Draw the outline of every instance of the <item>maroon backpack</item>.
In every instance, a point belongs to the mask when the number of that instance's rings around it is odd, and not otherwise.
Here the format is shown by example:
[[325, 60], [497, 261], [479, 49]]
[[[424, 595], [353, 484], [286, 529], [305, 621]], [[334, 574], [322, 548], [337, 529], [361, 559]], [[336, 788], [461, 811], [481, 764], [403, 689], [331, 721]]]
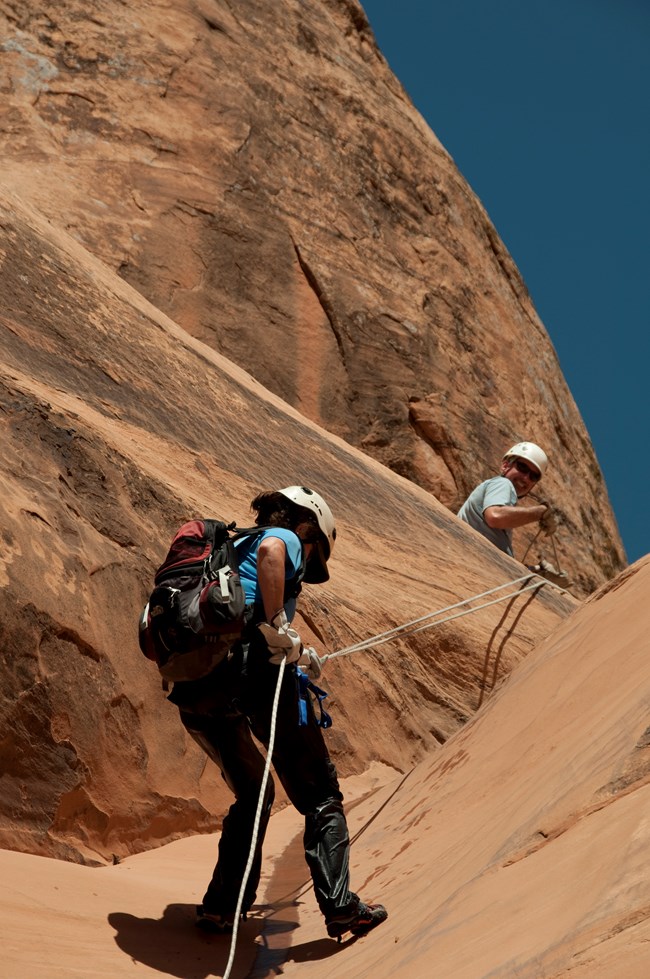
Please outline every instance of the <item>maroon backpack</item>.
[[264, 531], [264, 526], [238, 531], [234, 523], [229, 525], [217, 520], [194, 519], [180, 527], [172, 542], [167, 556], [155, 575], [154, 588], [139, 620], [139, 643], [144, 655], [155, 662], [165, 681], [195, 680], [204, 677], [223, 661], [234, 643], [241, 637], [245, 618], [246, 597], [239, 577], [238, 562], [234, 542], [243, 537], [256, 535]]

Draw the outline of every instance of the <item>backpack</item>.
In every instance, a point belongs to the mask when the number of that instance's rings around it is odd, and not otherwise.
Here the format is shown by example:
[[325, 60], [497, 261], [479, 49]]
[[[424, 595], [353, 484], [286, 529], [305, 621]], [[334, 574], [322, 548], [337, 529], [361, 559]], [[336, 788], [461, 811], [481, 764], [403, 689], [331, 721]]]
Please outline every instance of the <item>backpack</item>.
[[241, 636], [245, 621], [246, 597], [239, 577], [238, 562], [234, 542], [243, 537], [257, 535], [265, 529], [258, 527], [231, 533], [237, 526], [216, 520], [194, 519], [182, 525], [174, 536], [166, 558], [155, 573], [153, 590], [139, 620], [139, 644], [144, 655], [155, 662], [164, 680], [173, 682], [200, 679], [209, 673], [225, 659], [232, 646]]
[[[207, 676], [225, 659], [233, 645], [239, 640], [248, 621], [253, 619], [253, 607], [246, 605], [245, 593], [239, 577], [239, 567], [235, 542], [246, 537], [254, 538], [270, 527], [238, 529], [234, 523], [228, 524], [218, 520], [194, 519], [182, 525], [174, 536], [167, 555], [154, 576], [154, 588], [139, 618], [139, 644], [144, 655], [156, 663], [164, 683], [196, 680]], [[286, 583], [284, 600], [299, 593], [305, 568], [304, 563], [294, 578]]]

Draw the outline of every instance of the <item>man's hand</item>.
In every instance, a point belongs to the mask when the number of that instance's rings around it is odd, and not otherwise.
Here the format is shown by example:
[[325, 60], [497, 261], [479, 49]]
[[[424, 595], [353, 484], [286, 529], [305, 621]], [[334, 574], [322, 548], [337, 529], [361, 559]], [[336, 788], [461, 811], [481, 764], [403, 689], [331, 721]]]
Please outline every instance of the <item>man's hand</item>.
[[539, 521], [539, 528], [548, 536], [552, 535], [557, 529], [557, 519], [551, 508], [547, 506], [546, 510]]
[[280, 609], [273, 618], [271, 624], [265, 622], [257, 625], [265, 639], [270, 653], [270, 662], [275, 665], [279, 665], [285, 657], [288, 664], [298, 662], [303, 646], [300, 637], [296, 630], [292, 628], [288, 620], [284, 609]]

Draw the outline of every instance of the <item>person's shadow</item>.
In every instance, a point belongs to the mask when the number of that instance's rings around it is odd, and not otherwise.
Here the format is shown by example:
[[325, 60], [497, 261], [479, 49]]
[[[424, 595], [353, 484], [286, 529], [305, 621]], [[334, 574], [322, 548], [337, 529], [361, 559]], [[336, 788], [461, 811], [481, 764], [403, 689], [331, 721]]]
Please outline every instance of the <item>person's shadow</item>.
[[[114, 938], [119, 948], [133, 960], [143, 963], [160, 972], [182, 979], [206, 979], [211, 976], [223, 976], [229, 956], [231, 943], [231, 935], [210, 935], [195, 927], [196, 906], [188, 904], [169, 904], [160, 919], [142, 918], [124, 912], [114, 912], [108, 915], [108, 922], [116, 931]], [[238, 928], [237, 947], [232, 975], [234, 979], [245, 979], [254, 962], [256, 952], [255, 939], [262, 929], [262, 918], [250, 918]]]
[[[210, 935], [195, 927], [196, 906], [187, 904], [169, 904], [160, 919], [142, 918], [123, 912], [113, 912], [108, 915], [108, 922], [116, 931], [114, 938], [120, 949], [134, 961], [141, 962], [158, 971], [182, 979], [202, 979], [223, 976], [230, 954], [232, 935]], [[232, 979], [252, 979], [256, 976], [267, 976], [270, 969], [276, 969], [288, 959], [302, 961], [326, 958], [345, 947], [325, 938], [294, 947], [280, 936], [296, 928], [295, 922], [278, 917], [279, 909], [266, 906], [256, 906], [247, 920], [242, 922], [238, 929], [235, 955], [231, 975]], [[270, 920], [267, 916], [270, 911], [274, 912]], [[262, 935], [261, 943], [256, 941]]]

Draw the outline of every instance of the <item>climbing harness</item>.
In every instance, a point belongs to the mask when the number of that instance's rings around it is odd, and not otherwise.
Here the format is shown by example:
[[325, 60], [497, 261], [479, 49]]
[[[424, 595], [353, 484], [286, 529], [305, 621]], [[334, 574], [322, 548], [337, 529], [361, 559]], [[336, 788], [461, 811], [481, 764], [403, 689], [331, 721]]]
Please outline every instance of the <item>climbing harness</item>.
[[297, 670], [298, 691], [298, 700], [299, 726], [305, 726], [308, 724], [309, 702], [310, 693], [312, 693], [319, 709], [319, 717], [316, 717], [316, 722], [321, 728], [326, 729], [332, 726], [332, 720], [330, 714], [323, 708], [323, 702], [328, 695], [326, 691], [315, 685], [310, 679], [307, 674], [300, 669]]
[[[549, 585], [562, 593], [566, 593], [565, 589], [537, 573], [533, 572], [479, 594], [425, 615], [366, 640], [319, 658], [322, 665], [328, 660], [365, 650], [403, 636], [407, 636], [518, 596], [527, 592]], [[258, 835], [261, 816], [274, 746], [280, 692], [286, 661], [286, 653], [279, 665], [279, 672], [273, 702], [269, 739], [249, 854], [239, 893], [234, 919], [229, 956], [223, 979], [229, 979], [235, 955], [238, 927], [245, 889], [251, 872]], [[479, 600], [516, 584], [522, 584], [520, 588], [480, 605], [440, 618], [436, 618], [444, 613], [451, 612], [470, 602]], [[322, 707], [325, 692], [311, 685], [318, 692], [317, 697], [321, 710], [321, 726], [325, 728], [331, 725], [331, 720]], [[540, 579], [530, 584], [524, 585], [532, 579]]]

